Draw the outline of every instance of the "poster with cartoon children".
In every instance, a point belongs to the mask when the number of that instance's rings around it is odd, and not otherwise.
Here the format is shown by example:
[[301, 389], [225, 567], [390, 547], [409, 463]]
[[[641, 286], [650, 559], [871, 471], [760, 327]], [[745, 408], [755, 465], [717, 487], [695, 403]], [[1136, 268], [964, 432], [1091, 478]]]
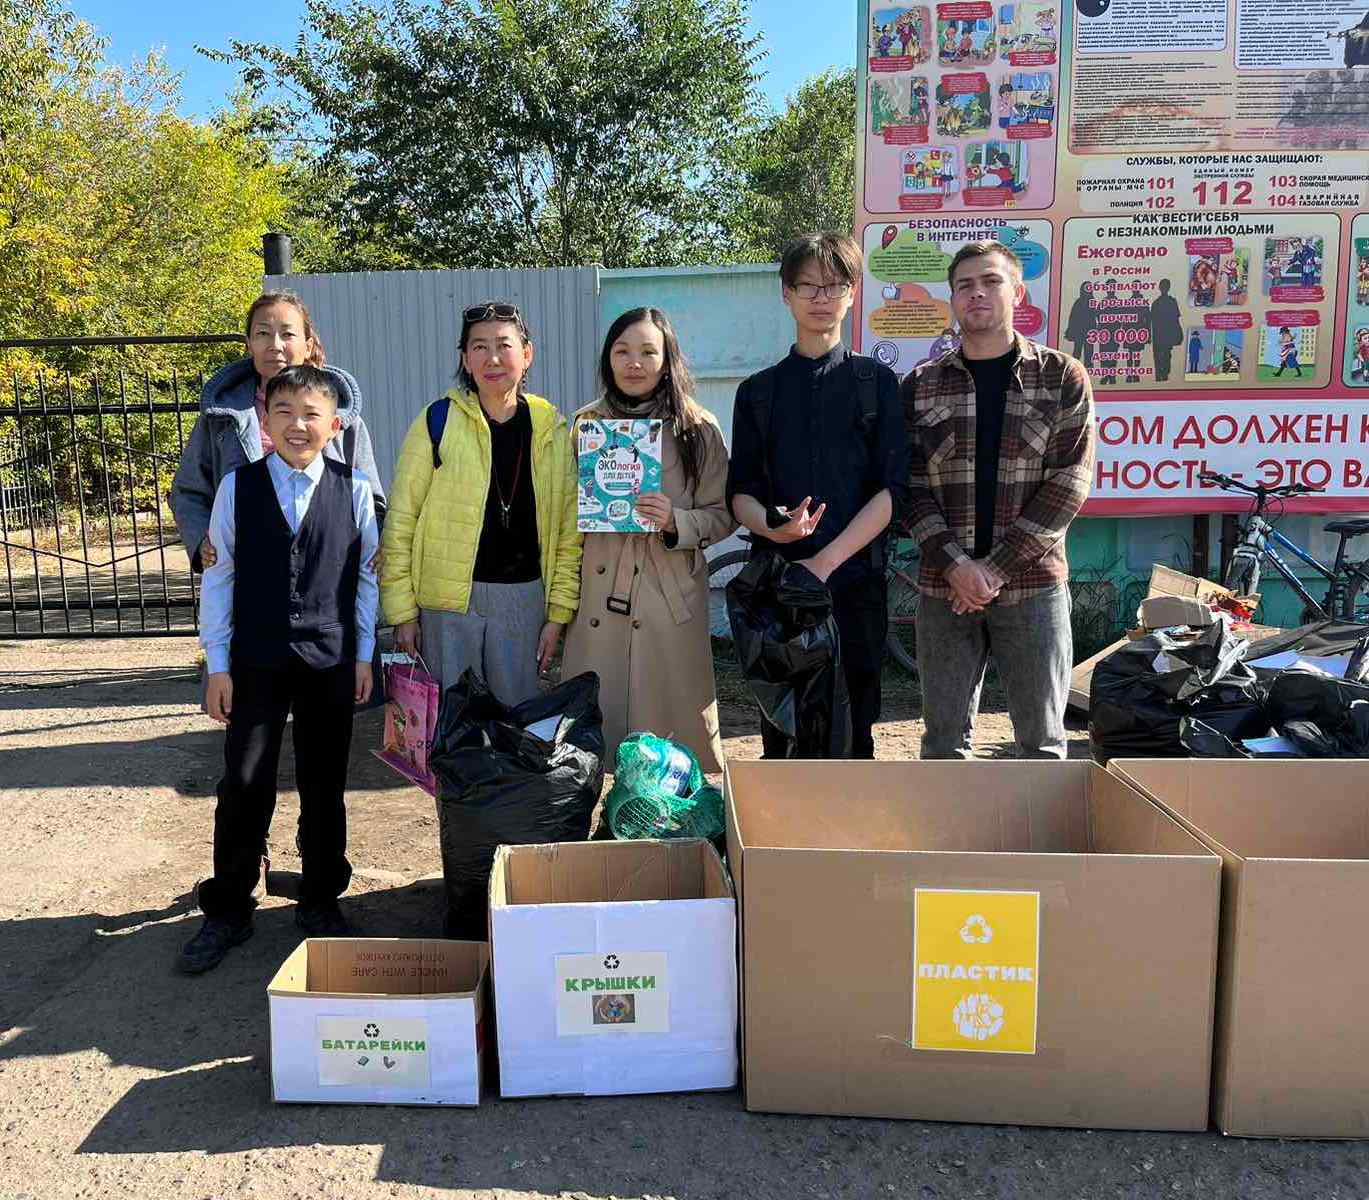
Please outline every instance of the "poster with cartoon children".
[[925, 143], [928, 139], [928, 128], [930, 121], [929, 88], [926, 76], [882, 75], [870, 78], [870, 109], [871, 133], [882, 138], [886, 145]]
[[1056, 115], [1054, 77], [1048, 72], [1017, 72], [1008, 77], [1012, 90], [1012, 105], [1008, 116], [1007, 137], [1015, 139], [1051, 137]]
[[995, 140], [971, 145], [966, 152], [965, 182], [967, 202], [977, 206], [1012, 205], [1015, 197], [1027, 188], [1029, 156], [1026, 143]]
[[[920, 208], [937, 207], [946, 196], [959, 190], [960, 185], [956, 169], [956, 154], [953, 148], [933, 147], [907, 149], [903, 155], [903, 200], [911, 202], [903, 205], [908, 211]], [[920, 200], [934, 203], [916, 203]]]
[[1034, 66], [1055, 65], [1058, 54], [1058, 16], [1056, 4], [1050, 0], [1017, 0], [1017, 2], [1001, 5], [999, 11], [998, 49], [1000, 57], [1004, 57], [1012, 66]]
[[929, 7], [891, 6], [871, 9], [870, 52], [869, 63], [871, 71], [882, 72], [905, 71], [931, 59], [932, 22]]
[[994, 60], [997, 52], [997, 28], [991, 3], [972, 3], [941, 4], [937, 5], [937, 45], [939, 62], [943, 66], [965, 67], [986, 65]]
[[1348, 288], [1346, 322], [1346, 340], [1343, 377], [1346, 384], [1359, 388], [1369, 388], [1369, 213], [1355, 218], [1352, 228], [1352, 249], [1351, 274]]
[[1272, 299], [1282, 301], [1305, 300], [1320, 300], [1323, 278], [1324, 240], [1321, 236], [1265, 238], [1264, 258], [1266, 294]]
[[1211, 329], [1204, 326], [1190, 328], [1187, 333], [1184, 349], [1185, 363], [1184, 379], [1189, 382], [1232, 381], [1239, 379], [1245, 343], [1245, 331], [1230, 329]]
[[987, 132], [990, 127], [990, 94], [987, 76], [982, 73], [943, 75], [938, 84], [936, 94], [937, 118], [937, 134], [949, 138], [965, 137]]

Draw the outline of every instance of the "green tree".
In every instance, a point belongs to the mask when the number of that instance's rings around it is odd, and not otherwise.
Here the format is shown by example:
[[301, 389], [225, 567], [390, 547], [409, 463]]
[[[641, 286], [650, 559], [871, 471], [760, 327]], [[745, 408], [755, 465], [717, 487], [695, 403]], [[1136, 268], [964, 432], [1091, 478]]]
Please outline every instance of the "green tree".
[[757, 110], [757, 39], [746, 36], [743, 0], [484, 0], [436, 5], [397, 0], [382, 9], [361, 0], [308, 0], [305, 32], [291, 49], [241, 41], [209, 56], [240, 64], [245, 84], [273, 101], [258, 126], [283, 148], [294, 146], [313, 157], [315, 178], [299, 211], [319, 214], [338, 231], [331, 251], [338, 266], [563, 266], [598, 262], [606, 266], [714, 261], [734, 250], [728, 221], [738, 180], [732, 146], [749, 130]]
[[739, 157], [744, 183], [732, 223], [745, 256], [756, 261], [776, 261], [787, 239], [806, 230], [851, 231], [854, 220], [856, 90], [854, 68], [840, 71], [828, 70], [805, 81], [789, 99], [786, 109], [760, 126], [743, 143]]
[[[287, 206], [282, 169], [269, 161], [264, 144], [227, 124], [195, 124], [175, 114], [180, 81], [156, 55], [129, 69], [102, 67], [104, 42], [53, 0], [24, 0], [0, 10], [0, 260], [5, 263], [5, 287], [0, 290], [0, 327], [8, 337], [104, 336], [234, 331], [261, 279], [260, 235], [283, 219]], [[82, 369], [90, 364], [89, 356], [46, 357], [46, 364]], [[33, 356], [8, 355], [0, 364], [21, 368], [34, 366]]]

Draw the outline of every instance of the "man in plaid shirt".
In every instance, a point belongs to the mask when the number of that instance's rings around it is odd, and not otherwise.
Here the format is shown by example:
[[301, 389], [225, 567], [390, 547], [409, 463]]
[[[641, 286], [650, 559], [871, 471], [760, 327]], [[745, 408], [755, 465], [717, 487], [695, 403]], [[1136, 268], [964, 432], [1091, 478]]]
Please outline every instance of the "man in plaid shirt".
[[973, 726], [989, 652], [993, 654], [1005, 687], [1019, 753], [1026, 757], [1063, 758], [1066, 752], [1064, 717], [1073, 656], [1065, 533], [1089, 493], [1094, 460], [1095, 422], [1090, 382], [1080, 361], [1020, 336], [1013, 329], [1013, 312], [1024, 296], [1022, 265], [1015, 252], [995, 241], [962, 246], [948, 269], [952, 311], [961, 328], [962, 346], [916, 369], [901, 384], [911, 463], [907, 526], [921, 550], [917, 648], [924, 700], [923, 758], [970, 758]]

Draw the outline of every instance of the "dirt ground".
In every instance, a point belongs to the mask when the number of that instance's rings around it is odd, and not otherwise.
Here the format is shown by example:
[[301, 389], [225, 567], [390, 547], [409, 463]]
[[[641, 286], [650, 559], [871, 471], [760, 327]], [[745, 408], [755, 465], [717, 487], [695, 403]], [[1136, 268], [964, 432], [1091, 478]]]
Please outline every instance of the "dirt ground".
[[[1001, 1197], [1063, 1200], [1197, 1196], [1348, 1198], [1369, 1195], [1369, 1144], [1235, 1141], [1218, 1136], [1091, 1132], [752, 1115], [736, 1094], [486, 1103], [478, 1110], [273, 1105], [270, 1099], [266, 982], [297, 941], [289, 902], [271, 899], [259, 913], [256, 937], [209, 976], [187, 980], [170, 970], [175, 951], [196, 927], [191, 889], [209, 863], [211, 822], [223, 735], [198, 711], [194, 642], [186, 640], [0, 642], [0, 1011], [0, 1197], [330, 1197], [579, 1198], [796, 1200], [800, 1197]], [[357, 923], [376, 936], [437, 933], [439, 860], [432, 802], [371, 759], [380, 720], [373, 712], [359, 721], [352, 757], [350, 854], [357, 869], [348, 903]], [[886, 721], [877, 732], [881, 758], [915, 755], [920, 734], [916, 689], [891, 678]], [[758, 755], [756, 728], [733, 674], [720, 680], [729, 754]], [[288, 844], [297, 804], [287, 776], [276, 821], [275, 866], [294, 867]], [[991, 711], [982, 722], [980, 744], [992, 753], [1009, 740], [1005, 716]], [[1087, 753], [1082, 732], [1074, 732], [1072, 752]]]

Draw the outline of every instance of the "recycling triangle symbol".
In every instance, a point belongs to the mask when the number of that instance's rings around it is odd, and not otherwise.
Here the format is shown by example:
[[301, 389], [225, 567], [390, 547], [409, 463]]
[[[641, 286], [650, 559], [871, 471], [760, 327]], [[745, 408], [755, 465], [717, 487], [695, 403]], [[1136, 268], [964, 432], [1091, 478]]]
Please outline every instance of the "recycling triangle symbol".
[[987, 944], [993, 939], [993, 931], [987, 921], [982, 915], [975, 914], [968, 917], [960, 931], [960, 937], [966, 944]]

